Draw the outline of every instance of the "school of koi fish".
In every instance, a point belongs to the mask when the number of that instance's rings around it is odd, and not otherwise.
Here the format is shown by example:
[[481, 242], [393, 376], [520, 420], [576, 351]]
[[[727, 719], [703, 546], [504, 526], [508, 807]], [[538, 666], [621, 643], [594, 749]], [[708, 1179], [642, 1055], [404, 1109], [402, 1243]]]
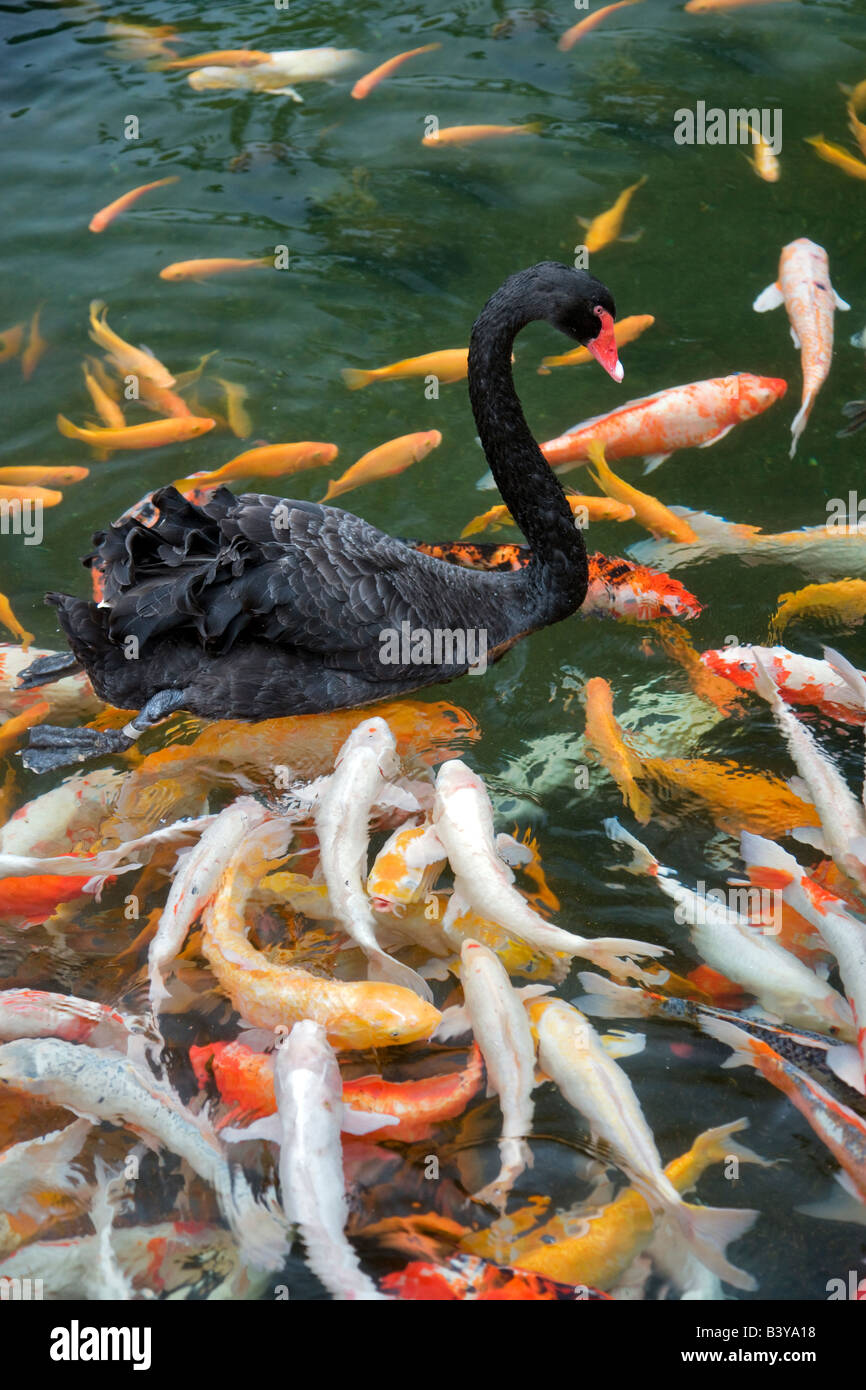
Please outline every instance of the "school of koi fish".
[[[581, 796], [608, 779], [622, 798], [621, 818], [604, 818], [609, 922], [662, 910], [668, 928], [605, 936], [566, 920], [543, 867], [544, 837], [514, 823], [472, 765], [483, 728], [457, 703], [410, 699], [332, 714], [216, 724], [181, 716], [138, 746], [21, 800], [17, 751], [39, 723], [123, 728], [130, 714], [102, 704], [84, 674], [26, 691], [16, 681], [34, 659], [49, 658], [0, 594], [0, 623], [17, 639], [0, 647], [0, 754], [7, 758], [0, 808], [0, 1279], [43, 1279], [47, 1298], [97, 1300], [322, 1298], [341, 1300], [715, 1300], [760, 1291], [759, 1273], [735, 1247], [762, 1218], [748, 1197], [752, 1172], [786, 1160], [784, 1115], [796, 1110], [813, 1132], [834, 1181], [809, 1216], [866, 1225], [866, 784], [851, 788], [833, 744], [866, 736], [866, 674], [829, 644], [820, 658], [800, 652], [789, 628], [846, 633], [866, 620], [866, 523], [846, 516], [776, 534], [651, 496], [611, 468], [643, 457], [646, 475], [679, 451], [710, 446], [783, 400], [787, 380], [743, 371], [667, 388], [576, 424], [540, 446], [558, 476], [582, 468], [595, 493], [566, 489], [577, 525], [632, 522], [647, 533], [620, 556], [592, 553], [582, 619], [616, 621], [665, 658], [709, 729], [763, 719], [774, 762], [789, 760], [788, 778], [736, 760], [695, 757], [680, 730], [667, 747], [614, 713], [629, 697], [599, 675], [585, 679], [569, 769]], [[100, 461], [119, 451], [171, 447], [219, 429], [245, 440], [254, 434], [244, 388], [200, 365], [181, 374], [109, 327], [107, 304], [93, 300], [86, 329], [99, 354], [81, 362], [91, 416], [83, 426], [58, 413], [58, 431]], [[784, 1103], [777, 1151], [760, 1156], [741, 1141], [748, 1122], [733, 1111], [678, 1154], [661, 1154], [627, 1063], [653, 1045], [647, 1019], [716, 1044], [708, 1066], [750, 1069]], [[107, 22], [118, 57], [186, 80], [193, 91], [260, 93], [301, 102], [298, 84], [355, 78], [365, 55], [330, 47], [267, 52], [250, 47], [177, 56], [185, 35], [173, 26]], [[829, 251], [803, 235], [780, 248], [776, 276], [751, 306], [760, 314], [785, 305], [803, 385], [790, 430], [792, 459], [832, 367], [835, 311], [850, 308], [831, 284]], [[685, 626], [701, 613], [700, 566], [727, 557], [731, 563], [793, 566], [805, 582], [769, 605], [766, 646], [731, 641], [700, 651]], [[187, 474], [174, 484], [194, 503], [222, 485], [331, 467], [334, 443], [258, 443], [215, 469]], [[501, 503], [466, 521], [460, 542], [412, 542], [430, 555], [474, 568], [519, 569], [529, 552], [508, 539], [481, 546], [477, 537], [515, 527]], [[392, 438], [328, 481], [323, 501], [403, 473], [443, 443], [435, 428]], [[557, 1206], [546, 1190], [536, 1109], [539, 1088], [552, 1088], [570, 1114], [569, 1203]], [[454, 347], [342, 375], [348, 391], [434, 374], [441, 385], [465, 380], [468, 349]], [[86, 466], [0, 468], [0, 499], [57, 507]], [[715, 829], [704, 882], [655, 857], [654, 835], [691, 817]], [[273, 267], [272, 256], [174, 261], [155, 273], [169, 285]], [[0, 357], [31, 377], [45, 349], [39, 312], [0, 335]], [[530, 123], [443, 127], [422, 137], [425, 150], [533, 135]], [[593, 256], [618, 239], [642, 176], [586, 227], [585, 246]], [[92, 215], [88, 229], [99, 236], [143, 197], [180, 182], [174, 174], [123, 192]], [[406, 63], [442, 49], [432, 42], [388, 58], [355, 80], [350, 97], [362, 101]], [[566, 54], [615, 12], [642, 0], [598, 7], [558, 38]], [[816, 135], [815, 153], [853, 179], [866, 179], [866, 163]], [[866, 156], [866, 81], [847, 93], [849, 129]], [[734, 1171], [730, 1205], [705, 1205], [706, 1174]], [[616, 345], [634, 343], [656, 320], [638, 313], [615, 323]], [[592, 360], [581, 348], [540, 361], [542, 376]], [[777, 158], [756, 138], [754, 174], [778, 181]], [[692, 15], [751, 5], [752, 0], [688, 0]], [[866, 422], [863, 401], [842, 404], [851, 434]], [[142, 392], [130, 409], [122, 384], [132, 373]], [[149, 492], [125, 514], [153, 517]]]

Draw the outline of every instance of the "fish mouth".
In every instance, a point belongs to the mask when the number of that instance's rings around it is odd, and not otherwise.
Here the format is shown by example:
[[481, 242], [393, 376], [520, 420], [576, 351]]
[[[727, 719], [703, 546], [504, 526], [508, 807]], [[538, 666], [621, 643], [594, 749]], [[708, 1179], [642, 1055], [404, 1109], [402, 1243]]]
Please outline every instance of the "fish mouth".
[[588, 350], [599, 363], [617, 383], [622, 382], [624, 375], [624, 368], [619, 360], [614, 329], [614, 320], [611, 314], [600, 306], [596, 306], [595, 311], [601, 323], [600, 330], [596, 338], [586, 344]]

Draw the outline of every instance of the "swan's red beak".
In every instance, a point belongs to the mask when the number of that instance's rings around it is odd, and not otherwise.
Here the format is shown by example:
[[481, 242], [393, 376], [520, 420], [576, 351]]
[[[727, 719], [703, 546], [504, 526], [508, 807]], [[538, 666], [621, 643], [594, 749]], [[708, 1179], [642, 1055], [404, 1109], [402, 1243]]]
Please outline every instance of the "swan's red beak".
[[595, 311], [601, 322], [601, 327], [597, 337], [587, 344], [587, 348], [600, 364], [617, 383], [622, 382], [624, 371], [618, 356], [613, 317], [605, 310], [599, 306]]

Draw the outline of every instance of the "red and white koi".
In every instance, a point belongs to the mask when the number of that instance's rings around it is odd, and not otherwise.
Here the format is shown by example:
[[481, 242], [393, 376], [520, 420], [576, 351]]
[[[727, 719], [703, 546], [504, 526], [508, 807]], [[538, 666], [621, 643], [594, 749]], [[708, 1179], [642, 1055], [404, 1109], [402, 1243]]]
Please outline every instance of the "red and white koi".
[[801, 406], [792, 424], [792, 442], [789, 456], [793, 457], [820, 388], [828, 375], [832, 358], [834, 329], [834, 308], [849, 310], [849, 306], [831, 286], [828, 255], [824, 248], [805, 238], [800, 238], [782, 248], [778, 278], [754, 300], [753, 309], [758, 312], [768, 311], [784, 303], [789, 319], [794, 346], [801, 351], [803, 385]]
[[699, 658], [710, 671], [731, 681], [742, 690], [754, 690], [759, 660], [764, 664], [784, 701], [789, 704], [814, 707], [823, 714], [846, 723], [861, 725], [866, 719], [866, 710], [848, 682], [828, 661], [801, 655], [781, 646], [769, 647], [741, 645], [705, 650]]
[[702, 960], [753, 994], [764, 1009], [796, 1025], [822, 1032], [834, 1030], [845, 1042], [855, 1038], [853, 1015], [848, 1002], [793, 954], [785, 950], [758, 924], [729, 908], [716, 894], [700, 894], [686, 888], [652, 853], [613, 818], [603, 823], [612, 842], [630, 849], [634, 857], [627, 870], [654, 878], [659, 888], [676, 904], [675, 921], [689, 928], [689, 935]]
[[787, 383], [782, 380], [756, 376], [750, 373], [738, 373], [725, 377], [705, 380], [665, 389], [650, 396], [633, 400], [606, 414], [584, 420], [561, 435], [541, 444], [542, 453], [558, 473], [590, 461], [589, 446], [593, 443], [601, 443], [608, 461], [643, 455], [649, 473], [678, 449], [710, 446], [725, 437], [736, 425], [765, 411], [786, 393]]
[[536, 1000], [527, 1007], [538, 1042], [538, 1065], [555, 1083], [564, 1097], [588, 1122], [593, 1132], [610, 1144], [617, 1158], [651, 1208], [673, 1219], [693, 1254], [717, 1275], [738, 1288], [753, 1289], [756, 1281], [725, 1258], [725, 1247], [745, 1233], [757, 1219], [757, 1211], [693, 1206], [685, 1202], [663, 1169], [658, 1150], [628, 1076], [610, 1056], [589, 1021], [577, 1009], [561, 1000]]
[[622, 938], [587, 939], [551, 924], [533, 910], [513, 885], [514, 875], [496, 852], [492, 805], [482, 779], [458, 759], [441, 766], [437, 775], [433, 824], [444, 847], [454, 876], [454, 888], [443, 925], [446, 931], [469, 908], [523, 942], [548, 954], [563, 953], [588, 959], [617, 974], [622, 958], [646, 956], [657, 957], [666, 953], [663, 947]]
[[51, 855], [68, 851], [87, 849], [98, 836], [101, 824], [111, 812], [123, 779], [123, 773], [113, 769], [99, 769], [93, 772], [73, 774], [58, 786], [37, 796], [18, 809], [0, 830], [0, 852], [21, 855]]
[[10, 1041], [22, 1038], [54, 1037], [71, 1043], [87, 1043], [92, 1046], [113, 1048], [121, 1052], [126, 1050], [131, 1036], [142, 1031], [142, 1025], [138, 1020], [106, 1004], [66, 995], [31, 989], [11, 989], [0, 992], [0, 1041]]

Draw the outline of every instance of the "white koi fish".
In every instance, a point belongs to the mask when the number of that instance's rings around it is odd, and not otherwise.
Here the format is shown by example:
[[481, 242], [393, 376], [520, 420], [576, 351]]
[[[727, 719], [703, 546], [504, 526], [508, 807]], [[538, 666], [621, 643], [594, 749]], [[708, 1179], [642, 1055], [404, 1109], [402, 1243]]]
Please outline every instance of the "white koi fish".
[[147, 1142], [160, 1144], [187, 1161], [196, 1173], [214, 1188], [222, 1213], [237, 1237], [245, 1260], [262, 1268], [280, 1268], [287, 1251], [286, 1231], [271, 1198], [266, 1205], [255, 1200], [243, 1171], [231, 1168], [224, 1149], [206, 1118], [190, 1112], [173, 1092], [128, 1058], [111, 1050], [79, 1046], [52, 1038], [18, 1040], [0, 1045], [0, 1085], [41, 1097], [95, 1122], [104, 1120], [131, 1130]]
[[364, 54], [355, 50], [340, 50], [330, 46], [310, 49], [277, 51], [269, 55], [268, 61], [241, 67], [216, 65], [204, 66], [189, 74], [188, 81], [195, 90], [236, 89], [259, 91], [288, 96], [297, 103], [304, 100], [291, 84], [310, 81], [329, 81], [351, 70], [362, 60]]
[[277, 1052], [274, 1078], [279, 1120], [282, 1131], [279, 1169], [283, 1209], [289, 1222], [296, 1227], [304, 1243], [310, 1268], [337, 1300], [385, 1300], [370, 1278], [361, 1270], [358, 1258], [344, 1233], [348, 1214], [341, 1143], [342, 1081], [339, 1064], [322, 1028], [311, 1020], [297, 1022]]
[[144, 1028], [140, 1021], [107, 1005], [73, 996], [28, 989], [12, 989], [0, 992], [0, 1041], [53, 1036], [68, 1042], [85, 1042], [92, 1046], [113, 1048], [125, 1051], [133, 1035], [143, 1034]]
[[11, 1146], [0, 1152], [0, 1210], [9, 1213], [23, 1212], [30, 1215], [37, 1215], [41, 1208], [32, 1200], [37, 1193], [62, 1192], [78, 1197], [86, 1186], [83, 1174], [72, 1166], [92, 1128], [91, 1120], [82, 1118], [62, 1129]]
[[628, 1076], [609, 1055], [591, 1024], [577, 1009], [561, 1000], [539, 1000], [527, 1006], [537, 1036], [539, 1066], [555, 1083], [568, 1103], [582, 1114], [595, 1134], [606, 1141], [650, 1207], [673, 1219], [692, 1252], [703, 1264], [736, 1288], [755, 1289], [753, 1278], [730, 1263], [725, 1256], [726, 1245], [744, 1234], [759, 1216], [757, 1211], [693, 1206], [685, 1202], [663, 1169], [656, 1145]]
[[169, 995], [164, 981], [172, 963], [182, 948], [190, 927], [215, 893], [223, 871], [246, 836], [267, 818], [267, 810], [251, 797], [241, 797], [221, 812], [204, 831], [197, 844], [181, 860], [149, 949], [148, 962], [151, 1008], [155, 1016]]
[[862, 804], [855, 799], [845, 780], [832, 761], [823, 753], [810, 730], [792, 713], [760, 657], [756, 655], [755, 690], [769, 705], [805, 787], [807, 796], [815, 805], [822, 828], [804, 827], [794, 831], [794, 838], [823, 850], [831, 855], [836, 865], [862, 891], [866, 891], [866, 817]]
[[588, 959], [617, 974], [622, 958], [666, 955], [666, 948], [622, 938], [584, 938], [549, 923], [533, 910], [513, 885], [513, 874], [496, 851], [492, 807], [483, 781], [460, 760], [449, 760], [438, 769], [433, 822], [454, 874], [454, 888], [443, 925], [447, 933], [451, 925], [469, 908], [521, 941], [548, 954], [563, 953]]
[[90, 854], [75, 855], [69, 854], [44, 857], [5, 853], [0, 853], [0, 878], [33, 875], [72, 875], [86, 871], [93, 875], [95, 882], [111, 873], [126, 872], [141, 867], [140, 862], [122, 863], [126, 859], [169, 843], [188, 834], [197, 834], [209, 826], [215, 817], [209, 815], [180, 821], [124, 843], [112, 849]]
[[823, 524], [780, 533], [766, 533], [753, 524], [731, 522], [721, 517], [679, 506], [671, 506], [670, 511], [688, 524], [697, 537], [697, 541], [681, 542], [652, 537], [628, 547], [628, 554], [641, 565], [661, 566], [668, 571], [718, 555], [727, 554], [737, 555], [745, 565], [765, 563], [789, 565], [820, 581], [866, 576], [866, 527], [861, 531], [847, 519], [829, 519]]
[[369, 963], [369, 978], [408, 987], [430, 1004], [433, 996], [427, 983], [413, 970], [387, 954], [378, 943], [372, 907], [365, 888], [371, 807], [380, 799], [386, 779], [395, 776], [398, 766], [394, 736], [383, 719], [377, 717], [364, 720], [345, 741], [337, 757], [335, 769], [318, 799], [315, 811], [315, 823], [320, 845], [320, 864], [335, 918], [365, 954]]
[[653, 877], [661, 890], [676, 903], [676, 921], [688, 926], [690, 937], [702, 960], [755, 995], [764, 1009], [795, 1025], [824, 1032], [834, 1028], [845, 1041], [854, 1040], [854, 1018], [846, 1000], [763, 930], [710, 894], [705, 896], [686, 888], [649, 850], [612, 818], [603, 824], [610, 839], [633, 850], [634, 859], [628, 870]]
[[793, 457], [819, 390], [828, 375], [832, 358], [834, 329], [834, 308], [847, 310], [851, 307], [840, 298], [830, 283], [829, 260], [825, 249], [804, 237], [784, 246], [781, 254], [778, 280], [769, 286], [758, 296], [753, 305], [755, 312], [766, 312], [784, 303], [789, 318], [794, 346], [800, 350], [803, 378], [802, 404], [791, 426], [793, 438], [789, 456]]
[[0, 853], [24, 855], [50, 855], [88, 847], [97, 837], [101, 824], [111, 812], [125, 774], [114, 769], [99, 769], [93, 772], [74, 774], [58, 786], [34, 798], [21, 807], [0, 830]]

